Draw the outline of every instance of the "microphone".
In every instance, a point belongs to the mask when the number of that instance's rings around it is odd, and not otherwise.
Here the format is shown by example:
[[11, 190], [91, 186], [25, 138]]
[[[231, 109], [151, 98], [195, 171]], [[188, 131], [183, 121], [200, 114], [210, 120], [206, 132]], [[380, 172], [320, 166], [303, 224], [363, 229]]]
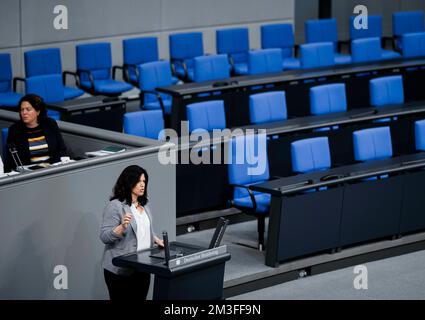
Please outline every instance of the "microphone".
[[26, 171], [19, 156], [18, 152], [14, 143], [9, 143], [8, 146], [9, 151], [15, 164], [17, 172], [24, 172]]
[[162, 234], [164, 243], [165, 257], [165, 265], [167, 265], [168, 266], [170, 258], [170, 250], [168, 238], [168, 233], [165, 231], [163, 231]]

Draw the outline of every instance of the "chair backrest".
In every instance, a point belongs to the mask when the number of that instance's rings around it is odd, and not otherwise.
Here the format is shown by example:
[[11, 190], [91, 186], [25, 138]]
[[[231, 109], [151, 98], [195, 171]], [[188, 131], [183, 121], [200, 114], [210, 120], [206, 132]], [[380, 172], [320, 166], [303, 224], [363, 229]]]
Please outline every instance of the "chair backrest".
[[273, 24], [265, 25], [261, 26], [261, 47], [264, 49], [274, 48], [278, 48], [282, 49], [282, 57], [292, 57], [292, 53], [295, 42], [294, 37], [293, 29], [291, 24], [281, 23], [283, 24]]
[[415, 122], [415, 138], [416, 150], [425, 151], [425, 120], [420, 120]]
[[200, 56], [204, 55], [204, 51], [203, 42], [202, 32], [192, 32], [190, 33], [170, 34], [169, 36], [170, 54], [170, 58], [173, 59], [189, 60], [194, 58]]
[[248, 74], [260, 74], [278, 72], [282, 71], [283, 61], [282, 56], [281, 49], [275, 48], [273, 49], [266, 49], [251, 51], [248, 54]]
[[405, 12], [399, 12], [393, 13], [392, 17], [393, 35], [399, 37], [406, 33], [410, 33], [419, 32], [425, 31], [424, 24], [424, 15], [423, 11], [407, 11]]
[[230, 77], [230, 67], [227, 55], [223, 54], [215, 55], [202, 56], [194, 58], [194, 81], [197, 82], [209, 81], [214, 80], [225, 79]]
[[324, 42], [322, 43], [318, 43], [304, 44], [300, 46], [300, 53], [301, 67], [305, 69], [308, 68], [314, 68], [331, 66], [335, 65], [335, 54], [333, 48], [332, 42]]
[[0, 92], [8, 92], [12, 90], [11, 86], [12, 74], [12, 70], [10, 54], [8, 53], [0, 53]]
[[148, 62], [157, 61], [159, 60], [158, 46], [158, 42], [156, 37], [145, 37], [141, 38], [137, 38], [127, 39], [123, 40], [123, 60], [124, 64], [133, 65], [137, 65]]
[[59, 48], [47, 48], [49, 49], [32, 50], [24, 53], [25, 67], [25, 74], [26, 78], [40, 75], [55, 74], [61, 74], [62, 70], [60, 50]]
[[189, 122], [189, 131], [191, 132], [197, 129], [203, 129], [208, 131], [212, 131], [214, 129], [222, 129], [226, 128], [226, 124], [224, 104], [223, 100], [211, 100], [213, 101], [208, 101], [190, 104], [188, 104], [186, 108], [187, 112], [187, 118]]
[[412, 33], [404, 34], [402, 37], [402, 51], [403, 57], [408, 58], [416, 57], [425, 56], [425, 32], [420, 32], [416, 33]]
[[248, 28], [231, 28], [229, 29], [222, 29], [216, 31], [216, 45], [217, 53], [222, 54], [228, 54], [233, 56], [234, 62], [247, 62], [247, 53], [249, 50], [249, 41]]
[[328, 137], [319, 137], [315, 138], [312, 138], [300, 140], [291, 143], [291, 148], [292, 170], [299, 173], [304, 173], [321, 170], [325, 170], [331, 168], [331, 161], [329, 144]]
[[285, 91], [276, 91], [274, 92], [269, 92], [254, 94], [249, 96], [250, 117], [251, 123], [257, 124], [278, 121], [287, 120], [287, 109], [286, 102]]
[[46, 103], [51, 103], [64, 101], [64, 87], [62, 82], [62, 78], [60, 74], [52, 74], [48, 75], [43, 75], [26, 78], [26, 94], [32, 93], [41, 96]]
[[333, 42], [333, 48], [336, 49], [335, 43], [338, 41], [337, 26], [336, 20], [332, 18], [333, 19], [325, 19], [309, 20], [305, 21], [305, 43], [328, 42]]
[[401, 75], [396, 76], [389, 76], [385, 77], [377, 78], [370, 80], [370, 105], [378, 107], [393, 104], [400, 104], [404, 103], [403, 79]]
[[154, 139], [158, 139], [160, 133], [164, 128], [164, 122], [163, 115], [161, 110], [150, 110], [144, 111], [131, 112], [124, 114], [123, 121], [123, 125], [124, 133]]
[[316, 115], [326, 114], [336, 112], [344, 112], [347, 110], [347, 106], [345, 84], [339, 83], [335, 84], [322, 85], [310, 88], [310, 100], [311, 114]]
[[382, 16], [378, 15], [368, 15], [367, 18], [367, 25], [368, 23], [367, 29], [359, 29], [355, 28], [354, 24], [355, 16], [351, 16], [350, 19], [350, 39], [353, 40], [365, 38], [375, 37], [382, 38]]
[[232, 184], [248, 185], [268, 180], [270, 179], [267, 152], [267, 138], [265, 134], [259, 135], [245, 135], [233, 137], [231, 142], [228, 145], [228, 171], [229, 183]]
[[[142, 64], [138, 66], [139, 75], [139, 88], [142, 90], [154, 91], [158, 87], [164, 87], [172, 85], [172, 76], [170, 62], [168, 61], [156, 61]], [[157, 101], [156, 97], [151, 94], [146, 94], [144, 100], [145, 104], [152, 101]], [[164, 98], [169, 96], [163, 94], [159, 94]]]
[[7, 155], [7, 142], [8, 132], [8, 128], [2, 128], [1, 132], [2, 136], [2, 150], [3, 160], [5, 160]]
[[352, 62], [356, 63], [372, 61], [377, 61], [382, 59], [382, 51], [381, 42], [380, 38], [375, 37], [373, 38], [364, 38], [353, 40], [351, 44]]
[[393, 154], [392, 147], [391, 136], [389, 127], [379, 127], [375, 128], [365, 129], [353, 132], [353, 137], [354, 157], [356, 161], [364, 161], [391, 158]]
[[[92, 44], [85, 44], [76, 46], [77, 63], [77, 70], [91, 70], [94, 80], [110, 79], [111, 75], [110, 71], [112, 67], [111, 47], [110, 43], [96, 43]], [[88, 81], [88, 78], [86, 74], [82, 73], [80, 77], [82, 81]]]

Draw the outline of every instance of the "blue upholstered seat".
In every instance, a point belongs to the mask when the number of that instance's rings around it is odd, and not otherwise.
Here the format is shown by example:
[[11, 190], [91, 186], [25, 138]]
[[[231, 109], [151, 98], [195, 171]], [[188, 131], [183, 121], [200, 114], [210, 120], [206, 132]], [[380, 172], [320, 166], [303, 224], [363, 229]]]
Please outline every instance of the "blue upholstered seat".
[[291, 24], [281, 23], [283, 24], [270, 24], [261, 26], [261, 47], [264, 49], [277, 48], [281, 49], [282, 59], [283, 59], [282, 70], [291, 70], [300, 69], [300, 63], [299, 59], [293, 57], [293, 52], [295, 43], [293, 30]]
[[228, 170], [229, 184], [233, 186], [233, 193], [232, 202], [234, 206], [240, 209], [245, 213], [255, 215], [258, 220], [258, 231], [259, 245], [260, 251], [264, 246], [264, 232], [265, 218], [269, 211], [271, 198], [268, 194], [248, 190], [249, 185], [258, 184], [266, 181], [270, 179], [267, 155], [267, 138], [264, 133], [263, 135], [248, 135], [234, 137], [229, 144], [228, 158]]
[[273, 73], [282, 71], [282, 67], [283, 63], [281, 49], [275, 49], [266, 49], [251, 51], [248, 54], [248, 74], [260, 74]]
[[304, 44], [300, 46], [300, 54], [301, 68], [305, 69], [312, 68], [327, 67], [335, 65], [335, 56], [333, 48], [333, 44], [330, 42], [325, 42], [321, 43]]
[[390, 128], [388, 127], [379, 127], [373, 128], [360, 130], [353, 132], [353, 138], [354, 156], [356, 161], [365, 161], [383, 159], [391, 158], [393, 154], [392, 147]]
[[387, 105], [396, 104], [400, 104], [404, 103], [404, 99], [403, 82], [402, 76], [398, 75], [399, 76], [390, 76], [377, 78], [370, 80], [370, 105], [377, 107], [381, 107]]
[[320, 137], [316, 138], [312, 138], [300, 140], [291, 143], [292, 171], [299, 173], [306, 173], [321, 170], [328, 170], [331, 166], [331, 159], [330, 155], [329, 142], [327, 137]]
[[194, 58], [194, 81], [197, 82], [209, 81], [216, 80], [225, 79], [230, 77], [230, 67], [227, 55], [223, 54], [217, 55], [211, 55], [198, 57]]
[[[26, 78], [43, 75], [56, 74], [62, 75], [61, 53], [59, 48], [48, 48], [46, 49], [32, 50], [24, 53], [25, 67], [25, 72]], [[74, 87], [65, 86], [64, 82], [64, 99], [67, 100], [74, 99], [83, 95], [84, 91], [78, 88]], [[71, 72], [67, 72], [64, 74], [69, 74], [75, 76], [76, 78], [76, 74]], [[66, 80], [66, 76], [64, 79]]]
[[16, 108], [22, 95], [17, 93], [12, 90], [12, 70], [10, 54], [6, 53], [0, 53], [0, 106], [5, 107]]
[[424, 15], [423, 11], [406, 11], [404, 12], [397, 12], [393, 13], [392, 18], [393, 35], [396, 40], [396, 46], [398, 50], [403, 50], [402, 38], [401, 37], [406, 34], [410, 33], [425, 32], [424, 19]]
[[347, 106], [345, 84], [337, 83], [339, 84], [333, 84], [323, 85], [317, 86], [310, 88], [310, 100], [311, 114], [316, 115], [326, 114], [336, 112], [344, 112], [347, 110]]
[[203, 38], [201, 32], [192, 32], [188, 33], [173, 34], [169, 35], [170, 55], [171, 62], [174, 67], [175, 73], [178, 78], [185, 80], [194, 81], [193, 60], [195, 57], [204, 56]]
[[187, 118], [189, 122], [189, 131], [192, 132], [195, 130], [202, 129], [207, 131], [211, 131], [215, 129], [222, 129], [226, 128], [226, 124], [224, 104], [223, 100], [211, 100], [213, 101], [208, 101], [190, 104], [188, 104], [186, 108], [187, 112]]
[[248, 65], [247, 67], [248, 59], [249, 44], [248, 29], [246, 28], [232, 28], [228, 29], [222, 29], [216, 31], [216, 45], [217, 53], [222, 54], [227, 54], [231, 62], [234, 73], [238, 75], [243, 75], [248, 73]]
[[375, 37], [373, 38], [365, 38], [353, 40], [351, 44], [352, 60], [353, 63], [359, 63], [366, 62], [383, 60], [383, 54], [381, 46], [381, 42], [379, 38]]
[[333, 43], [333, 49], [335, 53], [335, 64], [347, 64], [351, 63], [351, 59], [350, 55], [341, 54], [337, 52], [338, 35], [337, 30], [337, 24], [335, 19], [320, 19], [316, 20], [309, 20], [305, 21], [305, 35], [306, 43], [329, 42]]
[[249, 99], [250, 115], [250, 119], [251, 123], [256, 124], [278, 121], [287, 120], [287, 110], [285, 92], [283, 91], [277, 91], [275, 92], [269, 92], [261, 93], [250, 95]]
[[425, 56], [425, 32], [420, 32], [416, 33], [410, 33], [402, 35], [401, 39], [402, 43], [402, 53], [405, 58], [421, 57]]
[[416, 150], [423, 151], [425, 151], [425, 120], [420, 120], [415, 122], [415, 140]]
[[145, 111], [129, 112], [124, 115], [123, 120], [123, 125], [124, 133], [154, 139], [159, 139], [161, 131], [164, 129], [164, 123], [163, 114], [161, 110], [148, 110], [150, 111]]
[[140, 76], [139, 79], [139, 88], [143, 96], [143, 107], [148, 110], [157, 109], [162, 109], [165, 114], [170, 114], [171, 112], [172, 101], [171, 96], [154, 91], [158, 87], [164, 87], [172, 85], [172, 79], [170, 63], [167, 61], [157, 61], [142, 64], [138, 66]]
[[130, 84], [113, 79], [111, 75], [112, 62], [111, 51], [111, 47], [110, 43], [96, 43], [92, 44], [76, 45], [77, 65], [77, 69], [80, 79], [80, 84], [83, 90], [93, 94], [100, 94], [116, 96], [133, 88]]

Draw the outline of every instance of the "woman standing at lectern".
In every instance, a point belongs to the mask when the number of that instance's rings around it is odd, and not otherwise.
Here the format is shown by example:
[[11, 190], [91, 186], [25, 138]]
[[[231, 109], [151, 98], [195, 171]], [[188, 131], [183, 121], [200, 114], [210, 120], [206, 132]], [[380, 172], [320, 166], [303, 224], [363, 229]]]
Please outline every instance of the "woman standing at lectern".
[[155, 243], [160, 246], [163, 246], [163, 241], [156, 236], [153, 230], [152, 223], [152, 216], [147, 197], [148, 175], [146, 170], [136, 165], [132, 165], [124, 169], [117, 181], [113, 189], [113, 194], [103, 213], [103, 220], [100, 232], [100, 239], [105, 245], [102, 265], [104, 269], [104, 275], [109, 294], [111, 300], [124, 299], [146, 299], [150, 283], [150, 274], [139, 272], [126, 268], [117, 267], [112, 264], [112, 260], [114, 257], [149, 248]]

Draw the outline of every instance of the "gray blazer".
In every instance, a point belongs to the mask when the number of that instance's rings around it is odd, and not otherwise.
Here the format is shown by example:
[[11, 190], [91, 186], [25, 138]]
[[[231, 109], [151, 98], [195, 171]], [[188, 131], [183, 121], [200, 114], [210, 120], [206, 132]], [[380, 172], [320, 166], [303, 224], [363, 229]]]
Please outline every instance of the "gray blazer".
[[[130, 207], [124, 202], [114, 199], [104, 208], [102, 225], [100, 231], [100, 239], [105, 245], [102, 264], [102, 267], [107, 270], [116, 274], [123, 275], [128, 275], [132, 273], [132, 269], [117, 267], [112, 264], [112, 260], [114, 257], [137, 251], [137, 240], [136, 236], [137, 232], [137, 224], [134, 218], [130, 221], [130, 224], [121, 236], [114, 233], [113, 229], [121, 224], [122, 216], [124, 213], [131, 213]], [[150, 221], [151, 231], [151, 242], [150, 246], [152, 247], [154, 243], [154, 235], [151, 212], [149, 205], [145, 205], [144, 208]]]

